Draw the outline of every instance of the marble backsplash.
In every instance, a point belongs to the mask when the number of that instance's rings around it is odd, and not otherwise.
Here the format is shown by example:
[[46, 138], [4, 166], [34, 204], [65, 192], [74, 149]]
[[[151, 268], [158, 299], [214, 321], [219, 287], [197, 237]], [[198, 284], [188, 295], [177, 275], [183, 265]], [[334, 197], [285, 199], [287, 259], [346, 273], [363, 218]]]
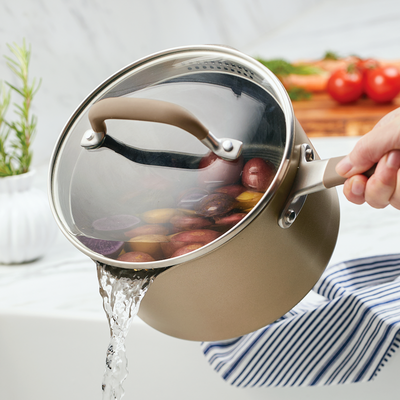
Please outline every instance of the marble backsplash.
[[[211, 43], [229, 45], [252, 56], [269, 58], [282, 57], [290, 60], [321, 57], [328, 49], [344, 55], [357, 53], [361, 56], [372, 56], [390, 59], [400, 59], [400, 3], [396, 0], [330, 0], [326, 1], [310, 0], [190, 0], [117, 0], [113, 2], [72, 0], [66, 1], [40, 0], [16, 0], [0, 2], [0, 55], [8, 52], [6, 43], [21, 42], [24, 37], [32, 46], [31, 77], [42, 77], [42, 86], [33, 105], [33, 111], [38, 115], [38, 133], [34, 143], [34, 165], [40, 165], [48, 162], [58, 136], [69, 117], [87, 95], [103, 81], [120, 69], [140, 58], [152, 53], [176, 46]], [[0, 61], [0, 80], [13, 80], [1, 56]]]

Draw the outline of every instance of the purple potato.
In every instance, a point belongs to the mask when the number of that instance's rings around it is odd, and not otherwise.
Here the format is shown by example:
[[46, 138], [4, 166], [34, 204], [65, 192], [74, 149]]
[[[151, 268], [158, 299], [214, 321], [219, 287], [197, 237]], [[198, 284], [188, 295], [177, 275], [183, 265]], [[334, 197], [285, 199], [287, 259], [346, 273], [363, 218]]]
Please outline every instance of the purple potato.
[[78, 237], [81, 243], [91, 250], [106, 257], [111, 258], [116, 258], [120, 253], [124, 245], [124, 241], [115, 241], [91, 238], [84, 236], [80, 236], [82, 237]]
[[177, 207], [179, 208], [191, 210], [195, 208], [198, 203], [205, 197], [210, 193], [207, 190], [199, 188], [192, 188], [184, 192], [179, 196], [178, 201]]
[[93, 228], [98, 231], [110, 232], [126, 231], [132, 229], [136, 225], [141, 222], [139, 218], [135, 216], [131, 215], [115, 215], [106, 217], [96, 220], [92, 223]]
[[204, 198], [198, 205], [196, 212], [200, 215], [204, 217], [211, 217], [218, 216], [226, 214], [230, 211], [235, 208], [237, 202], [233, 197], [227, 194], [221, 193], [215, 193], [217, 194], [212, 194]]

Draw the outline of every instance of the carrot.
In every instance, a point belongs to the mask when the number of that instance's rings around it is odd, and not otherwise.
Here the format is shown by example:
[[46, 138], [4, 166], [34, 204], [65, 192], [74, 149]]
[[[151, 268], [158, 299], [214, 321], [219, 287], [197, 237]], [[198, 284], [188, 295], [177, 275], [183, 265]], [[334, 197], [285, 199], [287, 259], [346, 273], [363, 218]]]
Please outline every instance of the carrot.
[[310, 60], [306, 60], [300, 61], [297, 63], [304, 65], [304, 64], [320, 68], [331, 73], [336, 70], [346, 68], [351, 64], [355, 64], [360, 58], [353, 56], [348, 57], [335, 59], [330, 59]]
[[324, 72], [320, 74], [308, 75], [304, 75], [290, 74], [286, 76], [280, 78], [282, 82], [286, 89], [290, 89], [296, 87], [302, 88], [307, 91], [312, 92], [322, 92], [326, 90], [327, 82], [330, 76], [330, 72]]

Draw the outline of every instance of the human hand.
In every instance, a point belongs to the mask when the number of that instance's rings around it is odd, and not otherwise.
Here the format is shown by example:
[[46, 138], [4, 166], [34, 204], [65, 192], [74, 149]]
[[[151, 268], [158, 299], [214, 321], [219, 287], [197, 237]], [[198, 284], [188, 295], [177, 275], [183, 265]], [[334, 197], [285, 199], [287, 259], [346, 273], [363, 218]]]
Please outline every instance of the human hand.
[[[400, 107], [381, 119], [375, 127], [358, 141], [353, 151], [338, 164], [336, 168], [337, 173], [342, 176], [348, 178], [345, 183], [343, 190], [344, 194], [349, 201], [358, 204], [362, 204], [366, 202], [374, 208], [383, 208], [390, 204], [397, 209], [400, 209]], [[369, 178], [361, 174], [372, 167], [377, 164], [374, 174]]]

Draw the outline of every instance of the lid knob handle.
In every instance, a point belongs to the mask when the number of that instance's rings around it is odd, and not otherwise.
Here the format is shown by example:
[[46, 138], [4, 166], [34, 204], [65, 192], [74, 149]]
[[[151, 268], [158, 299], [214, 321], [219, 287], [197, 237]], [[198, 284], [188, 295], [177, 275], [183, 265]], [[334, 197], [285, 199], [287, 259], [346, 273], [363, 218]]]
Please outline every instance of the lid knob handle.
[[240, 156], [242, 148], [242, 142], [238, 140], [225, 138], [216, 138], [193, 114], [183, 107], [169, 102], [151, 99], [118, 97], [103, 99], [94, 104], [90, 109], [88, 117], [93, 131], [85, 132], [81, 145], [88, 149], [100, 148], [107, 132], [107, 128], [105, 122], [108, 119], [119, 119], [144, 121], [168, 124], [178, 127], [188, 132], [194, 136], [218, 156], [224, 159], [231, 160], [235, 160]]

